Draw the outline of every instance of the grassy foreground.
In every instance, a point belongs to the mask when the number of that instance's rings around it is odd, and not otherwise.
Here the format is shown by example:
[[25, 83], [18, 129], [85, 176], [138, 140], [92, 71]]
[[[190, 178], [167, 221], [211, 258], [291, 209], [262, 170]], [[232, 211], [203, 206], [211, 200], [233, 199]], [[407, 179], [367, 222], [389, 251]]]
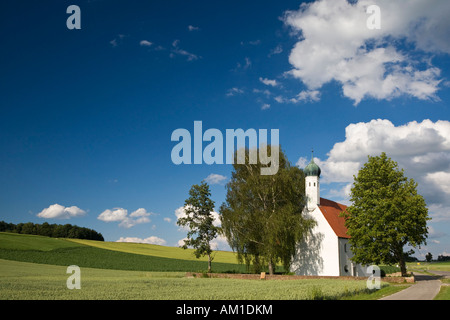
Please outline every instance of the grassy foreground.
[[11, 299], [16, 300], [27, 299], [31, 300], [40, 299], [71, 299], [121, 300], [162, 299], [171, 300], [175, 299], [190, 300], [226, 299], [247, 300], [254, 299], [258, 300], [321, 299], [338, 299], [357, 294], [367, 294], [366, 299], [370, 298], [366, 288], [366, 281], [353, 281], [321, 279], [301, 280], [270, 280], [266, 281], [204, 278], [185, 278], [184, 273], [176, 272], [149, 272], [114, 270], [106, 270], [90, 268], [81, 268], [81, 289], [67, 289], [66, 282], [70, 274], [66, 274], [67, 267], [5, 260], [0, 260], [0, 299]]
[[[190, 251], [176, 248], [142, 244], [87, 241], [89, 240], [58, 239], [39, 236], [4, 233], [0, 233], [0, 300], [10, 299], [17, 300], [27, 299], [32, 300], [39, 299], [128, 300], [158, 299], [171, 300], [206, 300], [210, 299], [235, 300], [246, 300], [335, 299], [374, 299], [404, 288], [383, 283], [382, 289], [372, 292], [366, 290], [366, 280], [318, 279], [294, 280], [270, 280], [266, 281], [234, 279], [204, 278], [185, 278], [185, 271], [206, 271], [207, 261], [197, 261]], [[217, 272], [231, 271], [244, 272], [246, 267], [235, 263], [235, 255], [230, 252], [218, 252], [213, 263], [213, 270]], [[66, 273], [69, 265], [78, 265], [81, 270], [81, 289], [68, 290], [66, 282], [70, 275]]]

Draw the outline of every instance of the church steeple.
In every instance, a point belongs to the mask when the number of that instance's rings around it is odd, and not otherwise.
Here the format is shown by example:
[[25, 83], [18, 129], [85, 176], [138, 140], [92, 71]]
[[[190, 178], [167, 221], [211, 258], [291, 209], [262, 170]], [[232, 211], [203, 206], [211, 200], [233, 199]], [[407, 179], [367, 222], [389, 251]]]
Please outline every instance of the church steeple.
[[321, 170], [317, 164], [315, 164], [313, 154], [314, 151], [312, 149], [311, 159], [310, 163], [306, 166], [304, 170], [305, 176], [315, 176], [320, 177]]
[[305, 177], [305, 191], [307, 199], [307, 207], [309, 211], [313, 211], [320, 203], [320, 192], [319, 181], [321, 170], [319, 166], [314, 162], [313, 151], [312, 149], [311, 162], [305, 167], [304, 171]]

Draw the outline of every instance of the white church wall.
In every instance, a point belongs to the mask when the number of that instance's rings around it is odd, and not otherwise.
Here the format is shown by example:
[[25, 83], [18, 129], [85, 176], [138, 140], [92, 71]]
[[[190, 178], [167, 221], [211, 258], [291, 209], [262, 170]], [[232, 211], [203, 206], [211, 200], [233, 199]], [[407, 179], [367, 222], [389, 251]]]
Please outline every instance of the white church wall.
[[293, 260], [291, 271], [298, 275], [339, 276], [339, 261], [338, 238], [328, 223], [318, 207], [313, 212], [308, 214], [316, 220], [317, 224], [309, 233], [305, 241], [298, 244], [297, 253]]
[[340, 268], [339, 266], [341, 276], [355, 276], [366, 277], [366, 267], [355, 263], [350, 260], [353, 256], [348, 239], [344, 238], [338, 238], [339, 246], [339, 254]]

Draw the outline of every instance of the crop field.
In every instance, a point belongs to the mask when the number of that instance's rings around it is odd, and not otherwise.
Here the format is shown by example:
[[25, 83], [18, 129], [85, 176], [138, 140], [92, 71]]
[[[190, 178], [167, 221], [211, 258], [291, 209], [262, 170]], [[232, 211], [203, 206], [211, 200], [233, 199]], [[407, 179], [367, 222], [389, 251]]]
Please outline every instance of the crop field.
[[[207, 261], [207, 256], [197, 259], [196, 259], [191, 248], [186, 250], [176, 247], [169, 247], [157, 245], [137, 243], [115, 242], [108, 242], [88, 240], [72, 239], [66, 239], [74, 243], [89, 245], [98, 248], [143, 255], [147, 255], [167, 258], [187, 260]], [[233, 252], [221, 251], [213, 251], [214, 262], [236, 264], [237, 260], [236, 256]]]
[[354, 294], [367, 292], [365, 281], [326, 280], [322, 279], [283, 281], [279, 280], [261, 281], [249, 280], [203, 278], [184, 278], [184, 272], [150, 272], [115, 270], [108, 270], [92, 268], [81, 268], [81, 289], [67, 290], [66, 282], [69, 275], [65, 273], [68, 267], [4, 260], [0, 260], [0, 299], [12, 299], [16, 300], [27, 299], [98, 299], [105, 300], [176, 299], [188, 300], [229, 299], [256, 299], [260, 300], [269, 299], [336, 299]]
[[[142, 244], [114, 243], [49, 238], [38, 236], [0, 233], [0, 299], [20, 300], [25, 299], [67, 299], [134, 300], [149, 299], [156, 300], [160, 299], [169, 300], [180, 299], [184, 300], [231, 299], [259, 300], [318, 299], [342, 299], [362, 297], [369, 299], [380, 296], [384, 292], [391, 292], [399, 287], [386, 284], [376, 293], [366, 290], [366, 280], [318, 279], [296, 280], [269, 280], [265, 281], [253, 280], [209, 278], [185, 278], [185, 271], [203, 271], [207, 267], [205, 261], [199, 261], [189, 252], [182, 249]], [[234, 254], [230, 252], [223, 252], [216, 257], [220, 262], [213, 262], [213, 271], [223, 271], [244, 272], [246, 267], [233, 262]], [[69, 265], [78, 265], [81, 271], [80, 278], [81, 289], [68, 289], [66, 283], [69, 276], [66, 272]]]
[[[87, 241], [81, 242], [64, 239], [58, 239], [39, 236], [14, 234], [10, 233], [0, 233], [0, 259], [14, 260], [26, 262], [66, 266], [73, 265], [84, 267], [108, 269], [144, 271], [179, 271], [183, 272], [194, 271], [202, 271], [207, 269], [207, 261], [197, 260], [192, 254], [192, 250], [183, 254], [181, 259], [176, 257], [175, 250], [185, 251], [182, 249], [178, 248], [160, 247], [163, 248], [168, 248], [168, 255], [172, 258], [143, 254], [131, 253], [133, 250], [126, 252], [127, 249], [120, 251], [103, 249], [100, 247], [83, 244], [86, 243], [99, 243], [96, 241]], [[213, 261], [214, 272], [245, 272], [247, 267], [235, 263], [226, 263]], [[112, 243], [111, 247], [123, 244], [125, 248], [134, 248], [126, 243]], [[139, 244], [140, 247], [153, 246], [144, 244]], [[232, 261], [231, 257], [228, 261]]]

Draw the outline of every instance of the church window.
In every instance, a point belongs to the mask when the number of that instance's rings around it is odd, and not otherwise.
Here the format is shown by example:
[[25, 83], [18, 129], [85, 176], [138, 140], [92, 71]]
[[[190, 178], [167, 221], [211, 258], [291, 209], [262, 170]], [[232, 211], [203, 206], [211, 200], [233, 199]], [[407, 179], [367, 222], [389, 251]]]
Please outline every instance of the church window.
[[314, 188], [316, 186], [314, 181]]

